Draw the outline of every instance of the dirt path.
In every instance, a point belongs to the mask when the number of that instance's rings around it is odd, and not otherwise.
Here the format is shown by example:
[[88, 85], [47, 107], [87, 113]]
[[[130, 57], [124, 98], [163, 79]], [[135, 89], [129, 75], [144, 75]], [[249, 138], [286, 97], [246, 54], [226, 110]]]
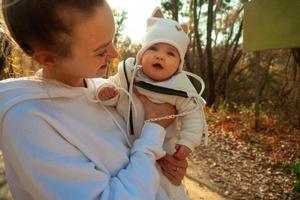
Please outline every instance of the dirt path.
[[9, 188], [8, 188], [5, 177], [4, 166], [2, 153], [0, 150], [0, 200], [11, 200], [12, 198], [10, 194]]
[[[189, 181], [187, 185], [190, 189], [191, 199], [221, 199], [244, 200], [254, 199], [273, 200], [298, 200], [299, 196], [293, 192], [293, 186], [295, 179], [292, 175], [284, 171], [282, 167], [277, 166], [272, 163], [267, 152], [257, 148], [254, 145], [237, 140], [227, 135], [219, 134], [221, 131], [215, 131], [210, 137], [210, 141], [208, 146], [200, 146], [196, 148], [194, 152], [190, 157], [187, 178], [192, 181], [191, 185]], [[205, 197], [206, 192], [200, 192], [203, 188], [208, 190], [212, 196]], [[198, 186], [198, 188], [193, 189], [193, 186]]]
[[221, 196], [213, 189], [214, 187], [211, 181], [210, 180], [200, 168], [198, 164], [191, 160], [189, 160], [189, 167], [187, 173], [187, 174], [184, 180], [184, 184], [186, 188], [191, 199], [192, 200], [224, 200], [226, 199]]

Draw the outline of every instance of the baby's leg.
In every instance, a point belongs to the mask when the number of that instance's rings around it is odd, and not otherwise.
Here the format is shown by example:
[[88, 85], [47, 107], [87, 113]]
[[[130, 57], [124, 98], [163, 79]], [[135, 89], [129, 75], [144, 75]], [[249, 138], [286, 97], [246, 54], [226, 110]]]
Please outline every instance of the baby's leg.
[[[189, 200], [189, 198], [183, 185], [182, 184], [178, 186], [174, 185], [163, 175], [159, 166], [157, 165], [160, 175], [160, 182], [163, 189], [164, 189], [170, 200]], [[175, 152], [175, 145], [177, 141], [177, 139], [178, 138], [174, 137], [170, 139], [166, 140], [163, 147], [166, 152], [171, 155]]]

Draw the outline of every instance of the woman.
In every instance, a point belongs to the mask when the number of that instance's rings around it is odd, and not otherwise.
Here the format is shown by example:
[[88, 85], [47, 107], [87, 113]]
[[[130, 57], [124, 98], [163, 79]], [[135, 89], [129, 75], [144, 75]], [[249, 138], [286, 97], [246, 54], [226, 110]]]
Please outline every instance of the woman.
[[[165, 133], [164, 129], [173, 121], [165, 120], [145, 124], [141, 137], [132, 144], [129, 143], [124, 122], [116, 111], [90, 101], [94, 96], [94, 79], [90, 78], [102, 77], [107, 69], [107, 63], [117, 55], [112, 42], [114, 34], [114, 23], [112, 13], [108, 4], [103, 0], [20, 0], [12, 3], [8, 0], [4, 0], [2, 7], [4, 19], [12, 37], [21, 48], [41, 65], [43, 70], [34, 77], [8, 80], [0, 82], [0, 124], [1, 128], [0, 143], [3, 152], [7, 179], [14, 199], [85, 199], [167, 199], [164, 192], [159, 186], [159, 177], [155, 167], [155, 161], [163, 156], [162, 145]], [[167, 154], [160, 162], [162, 168], [174, 184], [179, 184], [183, 178], [187, 166], [186, 162], [177, 161]], [[154, 105], [143, 96], [138, 94], [146, 109], [146, 119], [164, 116], [176, 112], [171, 105]]]

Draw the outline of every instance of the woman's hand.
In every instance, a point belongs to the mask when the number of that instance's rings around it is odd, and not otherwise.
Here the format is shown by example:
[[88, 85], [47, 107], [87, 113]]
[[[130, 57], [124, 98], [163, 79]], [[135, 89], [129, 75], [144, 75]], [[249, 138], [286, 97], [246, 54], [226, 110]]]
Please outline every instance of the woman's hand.
[[[144, 106], [145, 112], [145, 117], [144, 115], [145, 120], [161, 117], [163, 117], [169, 115], [176, 114], [176, 110], [175, 107], [170, 104], [166, 103], [160, 104], [154, 103], [151, 101], [145, 96], [141, 94], [135, 89], [134, 88], [134, 92], [136, 96], [140, 99]], [[165, 119], [152, 122], [160, 125], [165, 128], [169, 126], [175, 119], [175, 118], [171, 119]]]
[[161, 168], [163, 174], [168, 178], [170, 182], [177, 186], [181, 184], [183, 179], [186, 174], [187, 166], [188, 168], [188, 163], [186, 159], [181, 160], [177, 159], [174, 156], [167, 154], [162, 158], [157, 161], [157, 162]]

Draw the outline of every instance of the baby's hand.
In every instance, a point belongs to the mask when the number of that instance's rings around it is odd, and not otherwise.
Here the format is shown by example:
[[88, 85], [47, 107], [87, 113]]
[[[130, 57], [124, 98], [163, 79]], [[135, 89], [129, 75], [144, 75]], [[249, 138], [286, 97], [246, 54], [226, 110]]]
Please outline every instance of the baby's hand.
[[180, 160], [186, 159], [192, 152], [192, 150], [186, 146], [184, 145], [175, 144], [177, 145], [175, 146], [176, 152], [172, 155], [176, 158]]
[[101, 88], [101, 89], [98, 94], [98, 98], [102, 101], [105, 101], [111, 99], [119, 94], [117, 90], [113, 87], [105, 87]]

